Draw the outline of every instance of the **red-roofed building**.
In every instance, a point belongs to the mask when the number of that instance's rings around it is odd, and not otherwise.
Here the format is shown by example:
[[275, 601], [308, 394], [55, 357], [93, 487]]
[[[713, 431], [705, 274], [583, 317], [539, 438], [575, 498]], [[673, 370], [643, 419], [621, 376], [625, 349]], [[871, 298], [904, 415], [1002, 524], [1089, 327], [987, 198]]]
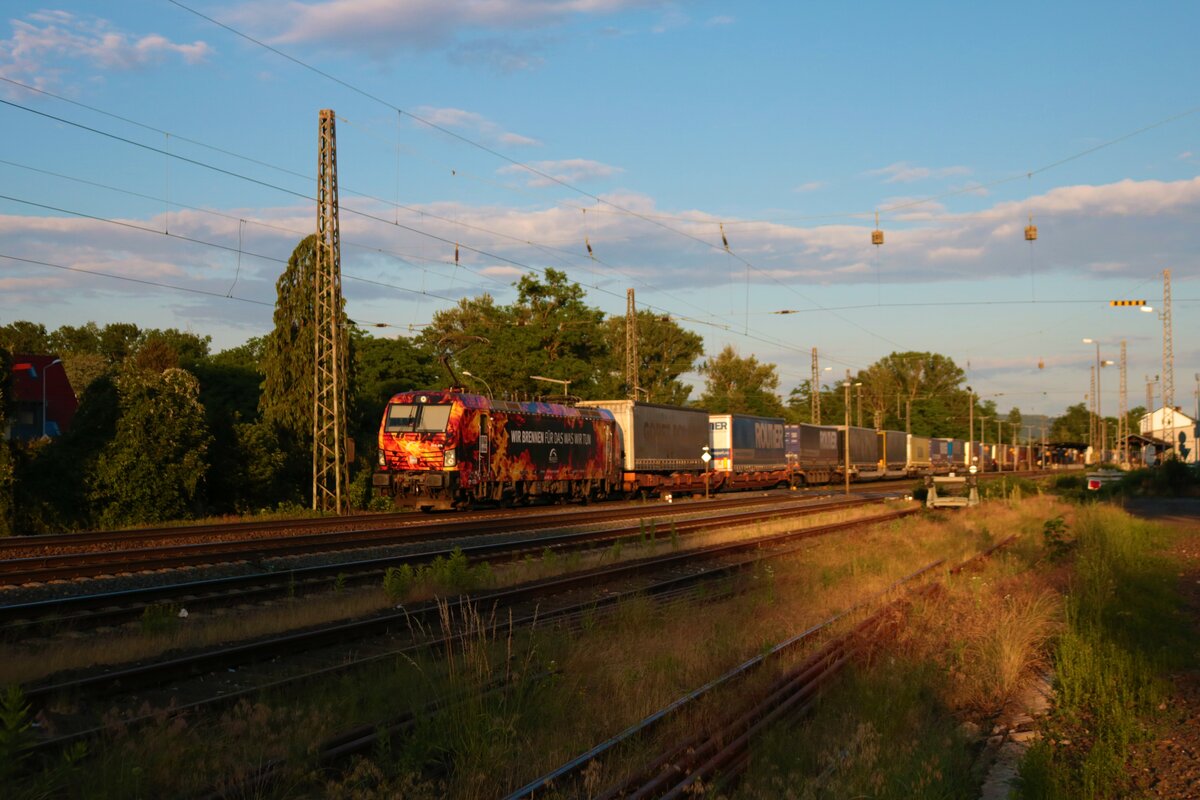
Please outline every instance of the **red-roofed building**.
[[12, 387], [15, 407], [6, 438], [21, 440], [37, 439], [44, 435], [57, 436], [69, 429], [78, 406], [77, 400], [61, 361], [53, 355], [14, 354], [12, 358]]

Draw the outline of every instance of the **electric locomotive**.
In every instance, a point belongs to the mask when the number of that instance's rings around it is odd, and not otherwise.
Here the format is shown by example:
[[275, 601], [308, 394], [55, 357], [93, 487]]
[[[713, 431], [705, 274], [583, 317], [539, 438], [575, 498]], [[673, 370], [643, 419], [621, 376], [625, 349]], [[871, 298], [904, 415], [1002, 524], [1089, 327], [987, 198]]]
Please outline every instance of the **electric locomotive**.
[[621, 476], [622, 437], [610, 411], [547, 403], [501, 401], [456, 389], [396, 393], [388, 403], [379, 432], [379, 462], [372, 480], [376, 493], [393, 497], [399, 506], [427, 510], [469, 507], [478, 502], [509, 504], [539, 498], [586, 501], [607, 496]]

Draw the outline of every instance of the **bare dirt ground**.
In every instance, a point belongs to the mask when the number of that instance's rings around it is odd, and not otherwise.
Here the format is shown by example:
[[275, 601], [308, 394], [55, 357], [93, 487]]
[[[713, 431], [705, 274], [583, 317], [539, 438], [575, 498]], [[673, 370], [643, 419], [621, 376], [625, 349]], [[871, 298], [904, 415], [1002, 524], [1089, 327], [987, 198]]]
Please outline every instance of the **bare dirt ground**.
[[[1164, 798], [1200, 798], [1200, 671], [1192, 670], [1171, 675], [1173, 690], [1165, 704], [1164, 717], [1155, 739], [1138, 746], [1134, 763], [1144, 763], [1142, 772], [1134, 778], [1136, 785], [1146, 796]], [[1181, 590], [1187, 604], [1197, 642], [1200, 642], [1200, 499], [1141, 499], [1128, 504], [1127, 510], [1131, 513], [1173, 526], [1185, 534], [1175, 546], [1173, 554], [1178, 561]]]

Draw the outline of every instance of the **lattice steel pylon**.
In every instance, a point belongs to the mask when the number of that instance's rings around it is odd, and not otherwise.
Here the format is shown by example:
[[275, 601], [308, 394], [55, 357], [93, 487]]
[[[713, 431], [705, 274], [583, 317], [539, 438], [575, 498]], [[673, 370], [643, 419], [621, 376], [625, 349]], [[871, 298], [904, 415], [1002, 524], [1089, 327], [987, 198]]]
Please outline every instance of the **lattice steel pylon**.
[[813, 424], [817, 425], [821, 424], [820, 368], [819, 366], [818, 349], [815, 347], [812, 348], [812, 372], [810, 388], [811, 419]]
[[1130, 432], [1128, 428], [1127, 370], [1127, 357], [1126, 340], [1122, 339], [1120, 353], [1119, 404], [1118, 435], [1120, 439], [1120, 463], [1123, 465], [1128, 463], [1128, 439]]
[[317, 243], [314, 276], [314, 321], [313, 510], [341, 512], [346, 511], [348, 482], [346, 451], [346, 433], [347, 333], [343, 327], [343, 305], [341, 285], [336, 152], [335, 113], [330, 109], [321, 109], [319, 116], [319, 147], [317, 193]]
[[1171, 269], [1163, 269], [1163, 295], [1164, 299], [1162, 316], [1163, 326], [1163, 365], [1162, 386], [1164, 435], [1172, 445], [1172, 452], [1175, 452], [1174, 431], [1174, 368], [1171, 299]]
[[636, 402], [639, 383], [638, 328], [634, 288], [628, 288], [627, 292], [625, 374], [627, 386], [627, 398]]

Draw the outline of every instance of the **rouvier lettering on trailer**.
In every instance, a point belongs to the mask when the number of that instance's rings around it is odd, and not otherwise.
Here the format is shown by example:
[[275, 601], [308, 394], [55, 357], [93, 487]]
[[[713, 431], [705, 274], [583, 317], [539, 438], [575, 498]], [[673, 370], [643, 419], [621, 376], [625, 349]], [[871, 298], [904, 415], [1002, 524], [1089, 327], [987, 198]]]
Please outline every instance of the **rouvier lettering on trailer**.
[[784, 429], [782, 425], [777, 423], [755, 423], [755, 447], [761, 449], [782, 449], [784, 446]]

